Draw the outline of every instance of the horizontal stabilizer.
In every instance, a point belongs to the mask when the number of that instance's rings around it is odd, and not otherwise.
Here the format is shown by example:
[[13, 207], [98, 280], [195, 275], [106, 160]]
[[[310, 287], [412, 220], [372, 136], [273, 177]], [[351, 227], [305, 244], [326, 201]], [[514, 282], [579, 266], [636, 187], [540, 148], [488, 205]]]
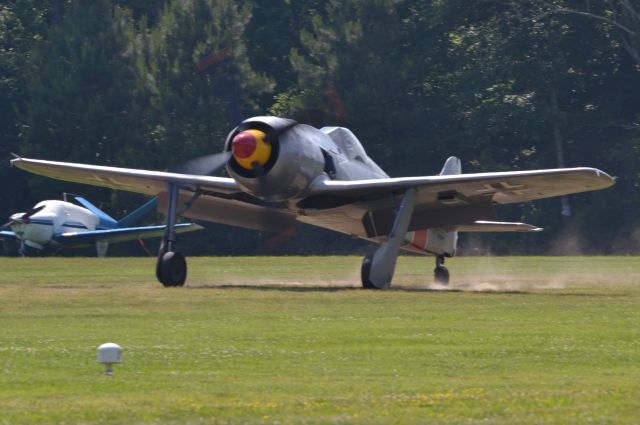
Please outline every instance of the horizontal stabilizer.
[[455, 226], [455, 230], [462, 232], [541, 232], [543, 229], [529, 224], [516, 222], [505, 222], [483, 221], [477, 221], [473, 223]]

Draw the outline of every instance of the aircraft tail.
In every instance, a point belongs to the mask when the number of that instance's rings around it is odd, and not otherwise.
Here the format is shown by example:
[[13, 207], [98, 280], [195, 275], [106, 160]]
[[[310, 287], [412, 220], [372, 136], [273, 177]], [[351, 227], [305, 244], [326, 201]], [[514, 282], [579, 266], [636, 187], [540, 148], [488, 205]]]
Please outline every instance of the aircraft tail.
[[457, 247], [458, 231], [449, 231], [439, 228], [432, 228], [412, 231], [407, 233], [405, 237], [405, 244], [401, 247], [407, 251], [421, 253], [427, 253], [438, 256], [443, 255], [446, 257], [454, 257]]
[[[457, 249], [458, 233], [456, 230], [451, 231], [440, 228], [432, 228], [413, 231], [408, 233], [405, 238], [407, 243], [403, 248], [407, 250], [416, 252], [429, 253], [433, 255], [450, 257], [454, 256]], [[456, 175], [462, 173], [460, 159], [452, 155], [446, 160], [439, 175]]]
[[136, 225], [145, 217], [151, 212], [156, 210], [157, 206], [157, 197], [153, 197], [152, 199], [141, 206], [117, 222], [117, 227], [131, 227]]
[[106, 228], [112, 228], [117, 227], [117, 221], [86, 199], [79, 196], [75, 196], [74, 199], [84, 207], [94, 213], [99, 219], [99, 227]]
[[461, 168], [461, 163], [460, 159], [454, 156], [450, 156], [446, 161], [439, 175], [454, 175], [462, 173]]

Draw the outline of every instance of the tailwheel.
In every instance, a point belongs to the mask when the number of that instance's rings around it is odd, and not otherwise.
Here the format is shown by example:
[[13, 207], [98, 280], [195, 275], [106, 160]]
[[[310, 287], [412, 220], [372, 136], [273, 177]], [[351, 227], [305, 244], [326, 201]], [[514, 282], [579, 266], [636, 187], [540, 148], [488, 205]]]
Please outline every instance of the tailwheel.
[[159, 256], [156, 271], [158, 279], [165, 287], [172, 287], [183, 286], [185, 282], [187, 274], [187, 267], [185, 258], [181, 253], [169, 251]]
[[444, 265], [445, 257], [441, 255], [436, 257], [436, 267], [434, 270], [434, 283], [442, 285], [448, 285], [450, 278], [448, 269]]
[[362, 285], [364, 289], [380, 289], [371, 282], [370, 277], [371, 268], [373, 259], [374, 253], [370, 253], [364, 257], [361, 269], [361, 277]]

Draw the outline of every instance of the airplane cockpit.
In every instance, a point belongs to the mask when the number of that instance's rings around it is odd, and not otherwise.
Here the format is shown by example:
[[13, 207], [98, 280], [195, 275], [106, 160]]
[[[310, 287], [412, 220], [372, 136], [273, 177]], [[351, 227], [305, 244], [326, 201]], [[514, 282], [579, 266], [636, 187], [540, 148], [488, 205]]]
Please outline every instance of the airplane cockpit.
[[360, 142], [357, 138], [349, 129], [342, 127], [324, 127], [319, 130], [328, 135], [335, 144], [338, 149], [337, 154], [349, 161], [353, 161], [358, 162], [367, 167], [370, 171], [374, 171], [382, 177], [388, 177], [384, 172], [374, 161], [369, 158]]

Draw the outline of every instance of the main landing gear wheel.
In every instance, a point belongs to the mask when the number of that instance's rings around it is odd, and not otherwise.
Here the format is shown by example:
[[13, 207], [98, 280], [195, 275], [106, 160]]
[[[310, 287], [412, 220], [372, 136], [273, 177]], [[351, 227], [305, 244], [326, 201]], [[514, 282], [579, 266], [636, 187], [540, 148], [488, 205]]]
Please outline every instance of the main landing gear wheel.
[[444, 265], [444, 260], [445, 262], [444, 256], [436, 256], [436, 267], [434, 270], [434, 283], [442, 285], [448, 285], [450, 277], [448, 269]]
[[169, 251], [165, 253], [160, 257], [159, 256], [156, 271], [158, 280], [166, 287], [174, 287], [183, 286], [185, 282], [187, 274], [187, 267], [185, 258], [181, 253]]
[[370, 274], [374, 253], [370, 253], [364, 257], [361, 269], [361, 277], [362, 285], [364, 289], [380, 289], [374, 285], [370, 280]]

